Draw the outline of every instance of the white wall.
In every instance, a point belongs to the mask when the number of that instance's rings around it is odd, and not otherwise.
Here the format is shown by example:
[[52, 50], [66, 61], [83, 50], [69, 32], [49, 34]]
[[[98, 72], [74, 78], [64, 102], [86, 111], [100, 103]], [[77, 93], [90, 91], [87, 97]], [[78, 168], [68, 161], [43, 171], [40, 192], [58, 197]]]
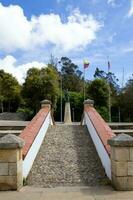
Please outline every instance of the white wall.
[[111, 161], [109, 156], [101, 140], [98, 135], [96, 130], [88, 116], [86, 112], [84, 116], [85, 120], [84, 118], [84, 122], [87, 126], [88, 130], [90, 134], [96, 149], [101, 161], [106, 173], [106, 174], [110, 180], [111, 178]]
[[28, 175], [32, 167], [34, 161], [38, 152], [43, 141], [46, 134], [48, 128], [50, 124], [52, 124], [51, 114], [50, 111], [46, 118], [43, 124], [38, 133], [38, 134], [35, 139], [25, 158], [23, 161], [23, 176], [25, 179]]

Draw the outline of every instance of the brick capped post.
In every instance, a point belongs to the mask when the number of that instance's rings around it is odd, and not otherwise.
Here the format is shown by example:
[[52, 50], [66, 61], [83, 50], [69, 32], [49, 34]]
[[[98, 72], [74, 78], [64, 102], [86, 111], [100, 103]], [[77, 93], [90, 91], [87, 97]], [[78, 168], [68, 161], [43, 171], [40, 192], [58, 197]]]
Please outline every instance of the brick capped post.
[[48, 107], [51, 109], [51, 103], [52, 105], [51, 101], [47, 100], [43, 100], [39, 103], [41, 103], [41, 108]]
[[121, 134], [117, 136], [116, 136], [109, 140], [108, 141], [109, 146], [110, 144], [111, 150], [111, 167], [112, 181], [113, 185], [116, 190], [126, 190], [124, 191], [132, 190], [133, 192], [133, 137], [130, 136], [125, 134]]
[[91, 106], [92, 108], [94, 105], [94, 100], [88, 99], [84, 101], [84, 110], [89, 107]]
[[23, 185], [22, 166], [22, 148], [24, 145], [24, 141], [20, 138], [14, 135], [10, 134], [9, 134], [1, 138], [0, 139], [0, 190], [19, 190]]

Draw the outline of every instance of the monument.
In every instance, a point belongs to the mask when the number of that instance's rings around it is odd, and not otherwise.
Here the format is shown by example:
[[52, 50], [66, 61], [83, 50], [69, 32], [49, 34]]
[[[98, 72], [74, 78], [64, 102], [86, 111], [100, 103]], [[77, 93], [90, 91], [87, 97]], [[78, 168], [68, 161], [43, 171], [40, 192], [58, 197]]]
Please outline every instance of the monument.
[[65, 106], [65, 110], [64, 119], [64, 123], [67, 123], [68, 124], [72, 122], [71, 119], [71, 113], [70, 102], [70, 98], [68, 90], [66, 90], [65, 93], [65, 102], [66, 100]]

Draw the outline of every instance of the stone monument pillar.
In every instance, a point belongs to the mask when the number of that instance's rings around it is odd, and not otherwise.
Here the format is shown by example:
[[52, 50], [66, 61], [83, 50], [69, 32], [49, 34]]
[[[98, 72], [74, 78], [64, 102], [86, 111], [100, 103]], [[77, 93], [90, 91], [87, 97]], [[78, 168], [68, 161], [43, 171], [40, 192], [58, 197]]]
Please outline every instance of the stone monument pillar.
[[64, 123], [71, 123], [72, 122], [71, 119], [71, 112], [70, 103], [68, 90], [66, 91], [65, 92], [65, 101], [66, 99], [65, 108], [64, 121]]
[[64, 119], [64, 123], [71, 123], [72, 122], [71, 119], [71, 115], [70, 102], [66, 102], [65, 105], [65, 112]]
[[9, 134], [1, 138], [0, 139], [0, 190], [18, 190], [23, 186], [23, 182], [22, 165], [22, 148], [24, 145], [24, 141], [20, 138], [14, 135], [10, 134]]

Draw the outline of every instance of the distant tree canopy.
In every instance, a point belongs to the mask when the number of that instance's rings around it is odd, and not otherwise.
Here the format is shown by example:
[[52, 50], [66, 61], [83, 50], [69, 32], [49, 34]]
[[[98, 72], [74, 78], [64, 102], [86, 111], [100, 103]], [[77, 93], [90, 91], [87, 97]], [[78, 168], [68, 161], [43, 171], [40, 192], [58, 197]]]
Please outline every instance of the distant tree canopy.
[[[28, 119], [30, 120], [40, 108], [40, 102], [44, 99], [48, 99], [52, 101], [54, 112], [55, 120], [60, 121], [60, 115], [61, 93], [63, 97], [63, 112], [64, 110], [65, 100], [64, 95], [64, 91], [68, 89], [70, 98], [72, 117], [76, 121], [80, 121], [83, 110], [83, 95], [84, 81], [82, 73], [77, 65], [72, 62], [69, 58], [63, 57], [59, 60], [51, 55], [48, 65], [44, 68], [40, 69], [36, 68], [36, 66], [28, 70], [22, 87], [15, 78], [10, 74], [0, 70], [0, 112], [13, 111], [23, 112], [28, 114]], [[118, 84], [118, 80], [115, 75], [115, 74], [111, 72], [107, 73], [97, 67], [94, 76], [94, 80], [85, 80], [86, 98], [93, 99], [95, 103], [95, 107], [107, 122], [109, 114], [108, 111], [109, 89], [110, 87], [111, 101], [111, 117], [112, 121], [117, 121], [119, 120], [129, 122], [133, 121], [133, 78], [130, 78], [124, 88], [120, 88]], [[61, 88], [61, 82], [63, 87]]]
[[18, 82], [11, 74], [7, 73], [2, 70], [0, 70], [0, 104], [1, 112], [10, 111], [8, 112], [13, 111], [15, 111], [19, 104], [21, 98], [20, 95], [21, 88]]
[[48, 67], [40, 69], [34, 68], [32, 68], [28, 70], [26, 78], [22, 88], [22, 94], [27, 106], [35, 112], [40, 108], [40, 101], [44, 99], [48, 99], [52, 101], [53, 106], [55, 106], [59, 92], [59, 84], [58, 80], [59, 80], [58, 74], [54, 67], [53, 67], [49, 65]]
[[131, 79], [133, 78], [129, 79], [125, 87], [119, 95], [118, 98], [118, 104], [120, 108], [121, 112], [121, 120], [123, 121], [132, 122], [133, 120], [133, 79]]
[[83, 92], [83, 86], [82, 73], [78, 68], [78, 66], [73, 63], [70, 59], [66, 57], [62, 57], [60, 61], [60, 63], [62, 70], [61, 69], [62, 74], [63, 90], [68, 90], [66, 89], [70, 90], [68, 91]]

